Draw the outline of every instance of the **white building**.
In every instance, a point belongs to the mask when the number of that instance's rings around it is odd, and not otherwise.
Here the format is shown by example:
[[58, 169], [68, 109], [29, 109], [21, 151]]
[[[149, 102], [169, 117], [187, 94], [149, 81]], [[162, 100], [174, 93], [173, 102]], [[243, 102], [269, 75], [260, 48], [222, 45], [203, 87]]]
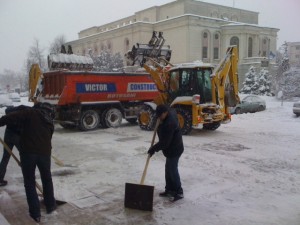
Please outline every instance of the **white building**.
[[289, 63], [292, 65], [296, 66], [300, 66], [300, 42], [287, 42], [287, 52], [289, 59]]
[[[239, 48], [239, 64], [240, 86], [244, 79], [243, 76], [247, 71], [250, 64], [256, 64], [257, 68], [261, 66], [261, 61], [271, 54], [276, 52], [277, 33], [280, 29], [261, 26], [258, 25], [258, 12], [250, 11], [192, 0], [178, 0], [159, 6], [154, 6], [135, 13], [134, 15], [106, 24], [100, 26], [96, 26], [80, 31], [78, 39], [67, 43], [72, 46], [74, 54], [85, 55], [90, 48], [95, 55], [105, 49], [115, 53], [120, 52], [122, 56], [137, 43], [148, 43], [151, 37], [153, 31], [162, 31], [166, 40], [166, 44], [171, 46], [172, 52], [171, 63], [178, 63], [191, 62], [197, 60], [217, 64], [225, 54], [227, 47], [231, 45], [237, 45]], [[270, 71], [273, 68], [268, 64]]]

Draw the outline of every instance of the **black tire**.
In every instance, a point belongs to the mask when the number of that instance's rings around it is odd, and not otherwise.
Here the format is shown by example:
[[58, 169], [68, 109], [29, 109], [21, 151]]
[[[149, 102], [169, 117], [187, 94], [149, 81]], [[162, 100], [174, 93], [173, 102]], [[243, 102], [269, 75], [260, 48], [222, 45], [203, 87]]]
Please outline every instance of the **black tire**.
[[146, 130], [150, 131], [154, 129], [155, 123], [155, 113], [153, 109], [150, 106], [146, 105], [142, 107], [142, 108], [139, 112], [138, 117], [138, 121], [139, 125], [142, 130]]
[[75, 124], [65, 123], [59, 123], [61, 127], [62, 127], [66, 129], [75, 129], [76, 127], [76, 125]]
[[176, 108], [176, 112], [177, 112], [178, 119], [182, 134], [185, 135], [189, 134], [192, 130], [192, 114], [190, 110], [188, 110], [181, 108]]
[[137, 118], [129, 118], [125, 120], [127, 121], [131, 124], [136, 124], [137, 122]]
[[89, 110], [82, 112], [81, 117], [79, 123], [79, 129], [83, 131], [86, 131], [96, 129], [99, 125], [99, 116], [97, 112], [93, 110]]
[[263, 111], [264, 110], [264, 106], [260, 105], [258, 109], [258, 111]]
[[241, 108], [236, 108], [235, 110], [235, 114], [242, 114], [242, 112]]
[[102, 113], [103, 117], [102, 119], [104, 119], [103, 124], [105, 123], [106, 127], [111, 127], [115, 128], [120, 126], [122, 122], [123, 116], [121, 111], [117, 108], [111, 108], [106, 110], [105, 110], [103, 114]]
[[100, 119], [100, 123], [102, 128], [108, 128], [107, 124], [106, 123], [105, 117], [106, 113], [106, 110], [102, 112]]
[[221, 123], [219, 122], [212, 122], [214, 123], [204, 124], [203, 125], [203, 129], [208, 130], [215, 130], [220, 127]]

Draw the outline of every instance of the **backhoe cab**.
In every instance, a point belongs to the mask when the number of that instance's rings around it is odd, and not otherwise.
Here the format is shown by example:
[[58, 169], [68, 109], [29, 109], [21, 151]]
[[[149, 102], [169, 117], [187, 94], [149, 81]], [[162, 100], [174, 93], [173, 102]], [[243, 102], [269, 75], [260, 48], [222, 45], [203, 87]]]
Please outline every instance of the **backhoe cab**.
[[176, 110], [183, 135], [190, 133], [193, 128], [197, 129], [201, 128], [211, 130], [215, 130], [223, 123], [229, 122], [231, 118], [229, 107], [235, 106], [239, 102], [238, 89], [238, 81], [237, 66], [238, 58], [236, 45], [229, 47], [224, 58], [215, 69], [213, 65], [201, 62], [195, 63], [188, 63], [177, 65], [172, 65], [169, 61], [171, 57], [171, 51], [169, 46], [164, 46], [165, 40], [161, 31], [157, 38], [157, 32], [154, 32], [149, 44], [136, 44], [126, 56], [133, 65], [139, 63], [145, 70], [151, 74], [152, 79], [155, 83], [160, 93], [159, 97], [152, 102], [146, 103], [140, 112], [138, 117], [140, 128], [147, 130], [152, 130], [156, 121], [155, 114], [156, 105], [167, 104]]

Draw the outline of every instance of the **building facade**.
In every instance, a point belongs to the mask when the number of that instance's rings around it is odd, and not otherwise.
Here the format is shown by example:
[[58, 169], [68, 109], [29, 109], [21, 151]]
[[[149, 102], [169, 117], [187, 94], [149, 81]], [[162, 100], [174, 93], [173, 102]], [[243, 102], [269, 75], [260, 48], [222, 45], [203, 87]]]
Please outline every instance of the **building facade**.
[[300, 66], [300, 42], [287, 42], [287, 52], [289, 59], [289, 61], [290, 65], [295, 66]]
[[[166, 40], [166, 45], [170, 45], [172, 52], [171, 63], [175, 64], [200, 60], [204, 62], [215, 64], [219, 63], [225, 54], [227, 47], [231, 45], [237, 45], [239, 49], [239, 63], [240, 87], [243, 80], [243, 76], [247, 71], [250, 65], [256, 64], [257, 68], [261, 66], [261, 60], [268, 59], [270, 54], [276, 52], [277, 36], [279, 29], [259, 26], [258, 23], [258, 12], [250, 11], [192, 0], [178, 0], [159, 6], [154, 6], [135, 13], [134, 15], [103, 25], [93, 27], [80, 31], [78, 39], [67, 43], [72, 46], [74, 54], [83, 55], [87, 54], [91, 50], [96, 55], [103, 50], [107, 50], [113, 53], [119, 52], [123, 55], [132, 48], [135, 43], [148, 43], [152, 35], [152, 31], [162, 31]], [[269, 62], [266, 66], [270, 67]]]

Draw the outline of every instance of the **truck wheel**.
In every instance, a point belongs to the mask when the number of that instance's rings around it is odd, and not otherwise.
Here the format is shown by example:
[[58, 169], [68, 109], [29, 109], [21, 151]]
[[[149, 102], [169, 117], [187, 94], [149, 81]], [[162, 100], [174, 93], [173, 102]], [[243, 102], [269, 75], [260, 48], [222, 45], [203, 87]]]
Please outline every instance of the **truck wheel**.
[[140, 111], [138, 117], [138, 121], [139, 125], [142, 130], [147, 130], [149, 131], [154, 129], [154, 110], [149, 106], [144, 106]]
[[120, 110], [116, 108], [110, 108], [112, 109], [105, 110], [103, 114], [104, 116], [104, 121], [106, 126], [109, 127], [119, 127], [121, 125], [123, 116]]
[[219, 126], [220, 128], [221, 123], [220, 125], [220, 122], [212, 122], [214, 123], [203, 124], [203, 129], [208, 130], [216, 130]]
[[186, 135], [190, 133], [192, 129], [192, 116], [190, 111], [180, 108], [176, 108], [179, 124], [183, 135]]
[[79, 123], [79, 129], [83, 131], [92, 130], [98, 127], [99, 123], [99, 116], [97, 112], [93, 110], [87, 110], [82, 113]]

